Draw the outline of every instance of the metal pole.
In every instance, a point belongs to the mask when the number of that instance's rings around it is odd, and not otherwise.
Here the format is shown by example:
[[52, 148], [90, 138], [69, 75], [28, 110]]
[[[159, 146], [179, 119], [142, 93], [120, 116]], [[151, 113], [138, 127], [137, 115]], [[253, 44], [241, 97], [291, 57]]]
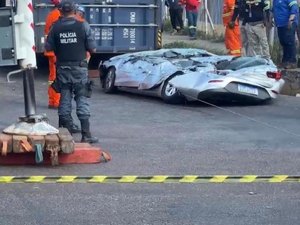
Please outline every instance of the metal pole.
[[36, 103], [35, 98], [34, 79], [34, 72], [32, 68], [27, 68], [23, 73], [23, 86], [24, 94], [25, 112], [25, 116], [27, 117], [32, 116], [36, 114]]
[[207, 0], [205, 0], [205, 32], [206, 36], [208, 33], [208, 13], [207, 15], [208, 11], [207, 6], [208, 8]]

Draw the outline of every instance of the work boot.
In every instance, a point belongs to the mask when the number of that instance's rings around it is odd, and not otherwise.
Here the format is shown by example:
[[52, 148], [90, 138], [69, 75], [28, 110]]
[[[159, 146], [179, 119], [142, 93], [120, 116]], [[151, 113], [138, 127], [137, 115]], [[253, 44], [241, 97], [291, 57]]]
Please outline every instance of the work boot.
[[81, 129], [82, 137], [81, 142], [84, 143], [96, 143], [98, 142], [98, 138], [92, 136], [90, 130], [90, 126], [89, 119], [82, 119], [80, 120], [81, 124]]
[[287, 63], [284, 67], [284, 69], [296, 69], [297, 68], [297, 64], [295, 63]]
[[77, 124], [73, 123], [72, 122], [71, 129], [72, 133], [81, 133], [81, 129], [80, 128]]
[[64, 117], [59, 116], [59, 127], [62, 127], [68, 129], [68, 130], [70, 133], [71, 135], [72, 133], [72, 121], [69, 121], [71, 120]]
[[59, 118], [59, 127], [63, 127], [68, 129], [71, 134], [76, 133], [80, 133], [81, 131], [80, 127], [78, 125], [74, 124], [73, 119], [70, 115], [69, 119], [63, 118]]

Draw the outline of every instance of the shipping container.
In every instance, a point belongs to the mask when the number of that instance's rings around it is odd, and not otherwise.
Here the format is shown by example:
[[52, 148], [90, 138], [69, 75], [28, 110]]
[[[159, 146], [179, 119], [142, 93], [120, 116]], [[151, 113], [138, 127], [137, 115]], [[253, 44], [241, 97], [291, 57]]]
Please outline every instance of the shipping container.
[[[162, 44], [161, 36], [162, 24], [162, 19], [164, 0], [79, 0], [75, 0], [75, 2], [85, 8], [85, 18], [90, 25], [94, 32], [97, 45], [97, 53], [117, 53], [115, 54], [130, 52], [159, 49]], [[33, 0], [34, 12], [36, 49], [37, 53], [43, 53], [45, 41], [44, 32], [45, 20], [48, 13], [53, 9], [53, 5], [50, 4], [50, 0]]]

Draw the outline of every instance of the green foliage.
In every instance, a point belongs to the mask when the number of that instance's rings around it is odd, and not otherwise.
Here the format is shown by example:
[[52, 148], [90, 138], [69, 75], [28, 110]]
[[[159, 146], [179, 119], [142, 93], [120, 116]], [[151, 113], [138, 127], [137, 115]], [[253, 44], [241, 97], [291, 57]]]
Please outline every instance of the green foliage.
[[282, 48], [279, 42], [277, 41], [275, 41], [273, 47], [271, 48], [270, 46], [270, 49], [271, 57], [273, 61], [275, 64], [279, 64], [281, 62], [282, 56], [282, 52], [283, 54]]
[[197, 33], [197, 35], [200, 39], [205, 40], [210, 40], [212, 42], [224, 42], [224, 36], [223, 34], [211, 33], [206, 34], [205, 31], [198, 30]]
[[189, 43], [182, 41], [177, 41], [175, 42], [169, 43], [164, 45], [164, 48], [197, 48], [200, 47], [196, 45], [198, 44], [193, 43]]
[[172, 27], [171, 22], [169, 19], [166, 19], [164, 22], [163, 27], [163, 31], [166, 32], [171, 32], [172, 31]]
[[[183, 41], [178, 41], [170, 43], [164, 45], [163, 47], [166, 48], [199, 48], [199, 46], [195, 43], [190, 43]], [[220, 55], [224, 55], [224, 52], [221, 51], [217, 49], [204, 49], [214, 54]]]

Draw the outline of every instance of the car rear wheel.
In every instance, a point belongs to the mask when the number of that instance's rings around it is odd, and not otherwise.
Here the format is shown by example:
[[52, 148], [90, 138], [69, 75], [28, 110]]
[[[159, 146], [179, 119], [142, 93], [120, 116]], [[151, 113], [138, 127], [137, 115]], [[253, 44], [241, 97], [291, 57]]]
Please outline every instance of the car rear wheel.
[[114, 86], [115, 82], [115, 78], [116, 78], [115, 70], [116, 72], [115, 68], [109, 68], [107, 73], [104, 79], [104, 83], [103, 88], [105, 93], [114, 93], [116, 90], [117, 89], [115, 85]]
[[171, 104], [179, 104], [183, 103], [185, 99], [175, 87], [169, 82], [173, 77], [168, 79], [167, 79], [164, 84], [161, 93], [162, 98], [166, 103]]

